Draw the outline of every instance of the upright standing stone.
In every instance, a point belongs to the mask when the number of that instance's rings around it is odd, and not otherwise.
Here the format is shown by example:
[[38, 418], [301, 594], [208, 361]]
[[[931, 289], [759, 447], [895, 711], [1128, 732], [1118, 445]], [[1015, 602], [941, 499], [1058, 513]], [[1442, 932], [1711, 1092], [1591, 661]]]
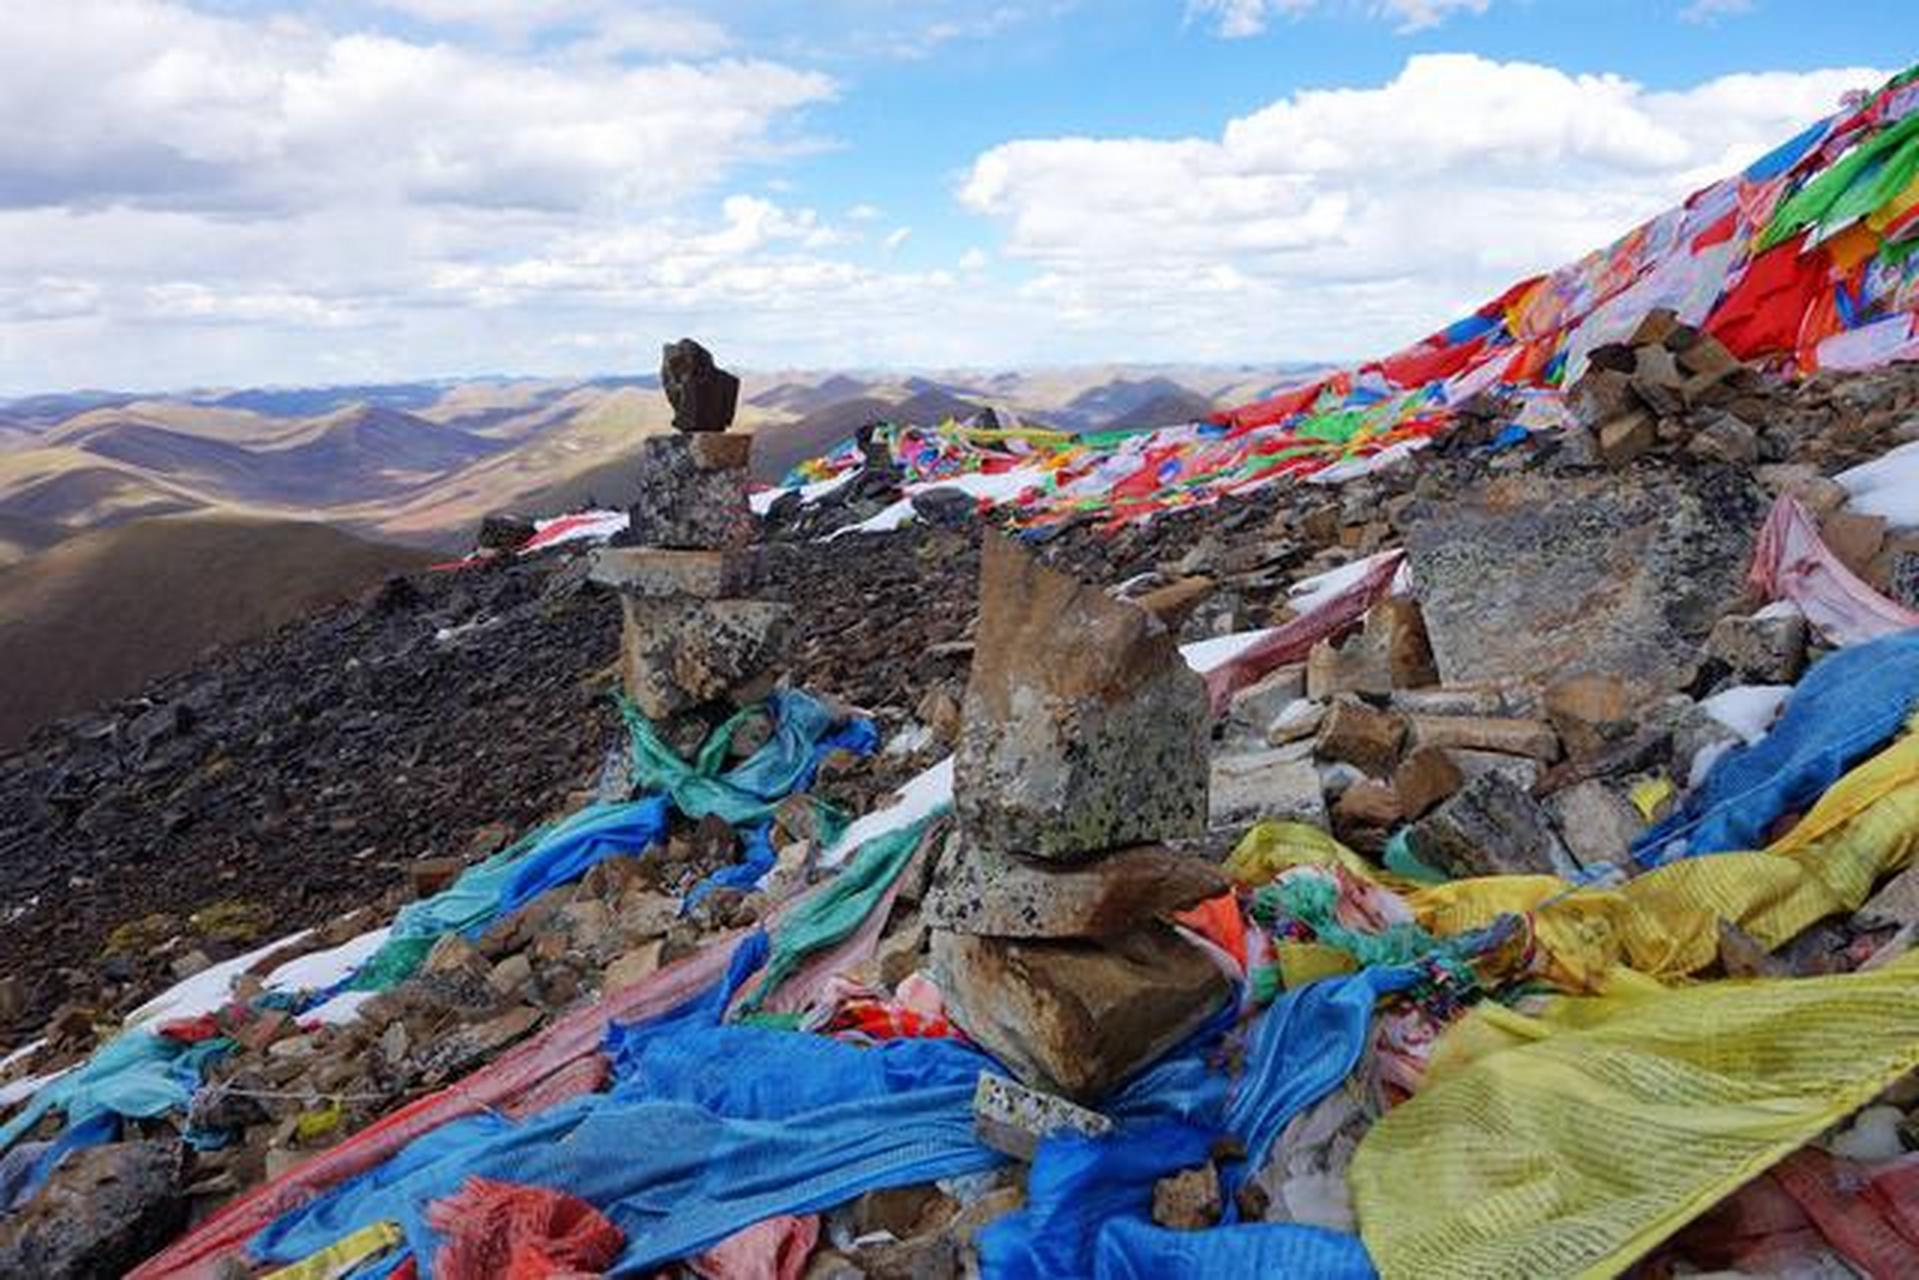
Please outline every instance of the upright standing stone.
[[1183, 661], [1174, 636], [1153, 614], [1041, 565], [1014, 542], [993, 535], [983, 549], [980, 622], [956, 762], [956, 804], [962, 829], [971, 843], [1039, 858], [1070, 859], [1134, 845], [1204, 834], [1208, 808], [1208, 716], [1203, 680]]
[[933, 971], [955, 1022], [1030, 1086], [1085, 1100], [1096, 1098], [1187, 1035], [1227, 999], [1230, 988], [1215, 964], [1164, 921], [1172, 911], [1226, 890], [1216, 867], [1158, 843], [1204, 832], [1208, 809], [1208, 707], [1203, 681], [1185, 665], [1171, 632], [1155, 614], [1041, 566], [1013, 542], [989, 536], [983, 556], [980, 623], [956, 760], [955, 797], [961, 827], [925, 903]]
[[717, 367], [710, 353], [693, 339], [683, 339], [663, 347], [661, 379], [663, 389], [674, 410], [673, 427], [680, 432], [724, 432], [732, 424], [741, 384], [736, 376]]

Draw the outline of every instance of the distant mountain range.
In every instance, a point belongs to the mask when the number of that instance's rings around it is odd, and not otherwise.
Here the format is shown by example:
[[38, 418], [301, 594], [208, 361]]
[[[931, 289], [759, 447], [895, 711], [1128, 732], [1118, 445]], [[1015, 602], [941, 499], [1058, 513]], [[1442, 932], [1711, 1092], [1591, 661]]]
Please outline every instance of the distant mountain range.
[[[449, 550], [465, 546], [480, 516], [503, 507], [545, 513], [589, 503], [619, 504], [622, 465], [642, 437], [668, 428], [671, 413], [654, 375], [563, 380], [506, 377], [307, 388], [203, 389], [167, 394], [85, 391], [0, 401], [0, 566], [34, 556], [78, 533], [157, 516], [193, 513], [329, 523], [369, 539]], [[841, 371], [762, 373], [745, 377], [739, 426], [756, 433], [755, 477], [774, 482], [796, 462], [829, 449], [868, 420], [882, 418], [929, 423], [991, 407], [1003, 417], [1076, 431], [1173, 423], [1264, 395], [1305, 372], [1300, 368], [1098, 368], [901, 375]]]

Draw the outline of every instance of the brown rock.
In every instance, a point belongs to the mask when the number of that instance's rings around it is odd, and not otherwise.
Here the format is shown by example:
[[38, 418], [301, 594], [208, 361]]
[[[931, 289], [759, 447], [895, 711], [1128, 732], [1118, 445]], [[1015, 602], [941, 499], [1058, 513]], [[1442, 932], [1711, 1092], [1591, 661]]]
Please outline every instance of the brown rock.
[[659, 968], [663, 945], [662, 939], [655, 939], [623, 954], [606, 968], [601, 989], [608, 992], [617, 991], [634, 985], [653, 975]]
[[1333, 816], [1336, 825], [1389, 830], [1400, 823], [1404, 816], [1394, 786], [1366, 778], [1346, 788], [1334, 806]]
[[428, 953], [421, 966], [422, 971], [428, 973], [444, 973], [458, 970], [474, 973], [484, 977], [491, 969], [482, 952], [458, 933], [449, 933], [439, 938]]
[[1176, 580], [1162, 587], [1133, 598], [1132, 603], [1152, 614], [1176, 633], [1194, 610], [1216, 590], [1214, 579], [1201, 575], [1195, 575]]
[[1155, 925], [1102, 942], [992, 939], [935, 931], [931, 960], [952, 1019], [1027, 1084], [1079, 1100], [1096, 1099], [1144, 1064], [1154, 1060], [1210, 1017], [1227, 995], [1230, 986], [1208, 958], [1165, 926]]
[[1496, 752], [1501, 754], [1526, 756], [1550, 763], [1559, 757], [1559, 740], [1551, 725], [1543, 722], [1511, 718], [1432, 716], [1410, 716], [1410, 741], [1416, 747], [1426, 746]]
[[741, 383], [736, 376], [716, 365], [709, 351], [690, 338], [663, 346], [660, 377], [662, 388], [673, 409], [673, 427], [677, 432], [723, 433], [733, 421]]
[[1162, 1178], [1155, 1184], [1152, 1207], [1152, 1220], [1162, 1227], [1184, 1231], [1203, 1230], [1217, 1225], [1223, 1213], [1221, 1187], [1216, 1166], [1210, 1163]]
[[[1612, 744], [1629, 736], [1635, 728], [1629, 691], [1624, 683], [1613, 677], [1595, 674], [1572, 677], [1549, 686], [1543, 698], [1545, 714], [1573, 759], [1585, 759], [1600, 754]], [[1549, 762], [1554, 756], [1542, 756]]]
[[517, 953], [505, 957], [494, 965], [488, 976], [489, 986], [503, 997], [515, 997], [523, 991], [532, 976], [531, 963], [525, 954]]
[[1011, 540], [989, 535], [982, 554], [980, 618], [955, 767], [955, 797], [960, 826], [970, 846], [1058, 859], [1202, 833], [1206, 822], [1209, 714], [1203, 682], [1180, 657], [1174, 634], [1152, 614], [1041, 565]]
[[408, 865], [408, 876], [414, 895], [418, 900], [431, 897], [451, 885], [465, 869], [464, 860], [454, 857], [434, 857], [416, 860]]
[[1854, 573], [1863, 577], [1884, 543], [1886, 535], [1885, 518], [1848, 511], [1836, 511], [1826, 517], [1821, 526], [1821, 539], [1839, 560]]
[[1387, 693], [1394, 689], [1425, 687], [1438, 680], [1423, 620], [1416, 602], [1402, 597], [1388, 597], [1369, 610], [1362, 631], [1340, 647], [1323, 640], [1309, 652], [1307, 668], [1307, 696], [1321, 701], [1343, 693]]
[[1352, 699], [1341, 699], [1333, 704], [1321, 726], [1315, 742], [1315, 752], [1321, 759], [1347, 762], [1375, 776], [1390, 774], [1407, 733], [1407, 719], [1393, 713], [1378, 710]]
[[24, 1015], [27, 1007], [27, 997], [24, 985], [18, 976], [9, 974], [0, 977], [0, 1026], [11, 1024]]
[[1427, 746], [1414, 748], [1394, 771], [1393, 786], [1400, 812], [1408, 819], [1419, 817], [1456, 792], [1465, 780], [1462, 772], [1445, 749]]
[[1648, 452], [1658, 441], [1655, 420], [1646, 411], [1636, 411], [1606, 423], [1598, 429], [1597, 442], [1601, 458], [1608, 466], [1619, 467]]
[[1087, 864], [1064, 865], [1036, 862], [993, 850], [967, 847], [963, 840], [952, 843], [938, 864], [922, 908], [925, 919], [934, 927], [970, 934], [1012, 938], [1076, 938], [1114, 936], [1227, 891], [1231, 883], [1216, 865], [1194, 855], [1177, 853], [1162, 846], [1142, 846], [1107, 855]]
[[902, 1240], [941, 1229], [958, 1213], [958, 1203], [932, 1183], [867, 1191], [854, 1201], [851, 1210], [856, 1238], [882, 1232]]

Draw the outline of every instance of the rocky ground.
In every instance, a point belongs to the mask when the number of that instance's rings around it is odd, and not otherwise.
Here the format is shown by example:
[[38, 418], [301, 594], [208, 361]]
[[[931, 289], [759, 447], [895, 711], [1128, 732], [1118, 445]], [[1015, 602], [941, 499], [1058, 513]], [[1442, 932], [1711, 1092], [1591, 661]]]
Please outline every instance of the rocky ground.
[[[1571, 399], [1579, 425], [1491, 449], [1502, 412], [1482, 404], [1427, 456], [1339, 488], [1290, 484], [1111, 532], [1087, 522], [1039, 546], [1044, 562], [1146, 604], [1188, 641], [1289, 622], [1288, 588], [1302, 578], [1403, 546], [1421, 583], [1420, 601], [1377, 604], [1349, 639], [1310, 645], [1235, 695], [1213, 731], [1209, 823], [1220, 850], [1259, 817], [1301, 817], [1373, 857], [1403, 828], [1415, 857], [1453, 874], [1579, 870], [1619, 858], [1640, 821], [1627, 798], [1636, 782], [1678, 775], [1717, 737], [1697, 702], [1735, 683], [1789, 683], [1820, 650], [1803, 626], [1757, 618], [1742, 581], [1753, 538], [1775, 495], [1792, 494], [1823, 520], [1826, 542], [1878, 591], [1919, 609], [1919, 543], [1848, 511], [1831, 474], [1919, 437], [1919, 369], [1776, 384], [1737, 366], [1705, 375], [1673, 365], [1684, 340], [1657, 337], [1603, 354]], [[1, 1049], [48, 1030], [35, 1070], [74, 1060], [157, 988], [261, 940], [320, 925], [301, 950], [345, 940], [530, 826], [581, 803], [624, 744], [613, 703], [620, 609], [575, 552], [395, 580], [369, 599], [213, 657], [130, 701], [46, 729], [0, 768]], [[455, 1080], [555, 1018], [762, 914], [805, 878], [810, 835], [798, 813], [776, 827], [782, 865], [768, 894], [717, 893], [682, 919], [680, 890], [735, 851], [729, 831], [683, 826], [661, 857], [614, 859], [502, 920], [477, 941], [443, 940], [417, 975], [342, 1028], [308, 1031], [268, 1015], [241, 1026], [194, 1123], [245, 1135], [236, 1146], [159, 1168], [171, 1125], [74, 1166], [36, 1212], [57, 1222], [66, 1204], [100, 1207], [94, 1188], [142, 1180], [171, 1187], [120, 1212], [120, 1260], [135, 1258], [181, 1223], [402, 1103]], [[812, 541], [896, 499], [896, 479], [878, 468], [815, 509], [776, 508], [759, 548], [763, 594], [795, 603], [801, 625], [786, 678], [873, 714], [885, 745], [868, 763], [831, 769], [817, 789], [858, 811], [954, 748], [977, 635], [983, 523], [964, 501], [922, 496], [923, 524], [892, 533]], [[933, 1186], [868, 1196], [831, 1218], [826, 1274], [955, 1275], [977, 1221], [1018, 1201], [1016, 1178], [963, 1204]], [[1724, 973], [1853, 968], [1898, 929], [1875, 916], [1824, 927], [1772, 958], [1727, 940]], [[870, 978], [889, 991], [926, 961], [929, 931], [918, 910], [932, 867], [902, 892]], [[1220, 1211], [1214, 1193], [1169, 1179], [1155, 1205], [1160, 1221], [1201, 1226]], [[1511, 666], [1596, 668], [1586, 679], [1515, 686], [1480, 674]], [[1060, 1050], [1015, 1027], [1001, 1059], [1058, 1060]], [[877, 1231], [897, 1242], [898, 1256], [853, 1244]]]

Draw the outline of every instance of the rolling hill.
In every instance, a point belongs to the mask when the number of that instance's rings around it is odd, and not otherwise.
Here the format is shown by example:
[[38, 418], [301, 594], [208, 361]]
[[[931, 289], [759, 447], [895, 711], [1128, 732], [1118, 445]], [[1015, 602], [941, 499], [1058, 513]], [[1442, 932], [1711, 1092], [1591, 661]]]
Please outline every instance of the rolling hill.
[[[67, 538], [23, 562], [0, 570], [0, 746], [9, 747], [47, 720], [135, 692], [149, 679], [183, 665], [209, 647], [254, 636], [374, 585], [391, 573], [420, 568], [430, 558], [415, 550], [368, 542], [322, 524], [188, 516], [140, 520]], [[0, 538], [13, 525], [0, 522]]]

